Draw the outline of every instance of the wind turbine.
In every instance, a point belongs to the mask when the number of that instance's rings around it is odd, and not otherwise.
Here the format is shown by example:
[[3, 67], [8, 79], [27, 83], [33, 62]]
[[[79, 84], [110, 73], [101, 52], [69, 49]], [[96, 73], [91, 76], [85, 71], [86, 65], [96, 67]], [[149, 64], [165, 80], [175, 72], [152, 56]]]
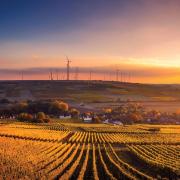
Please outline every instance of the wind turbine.
[[71, 62], [67, 56], [66, 55], [67, 65], [67, 80], [70, 80], [70, 62]]

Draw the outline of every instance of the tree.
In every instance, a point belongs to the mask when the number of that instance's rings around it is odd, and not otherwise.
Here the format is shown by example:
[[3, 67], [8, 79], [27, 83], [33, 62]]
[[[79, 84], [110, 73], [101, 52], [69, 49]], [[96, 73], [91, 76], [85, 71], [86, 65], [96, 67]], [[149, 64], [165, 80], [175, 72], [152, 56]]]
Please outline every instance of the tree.
[[62, 102], [56, 101], [55, 101], [51, 103], [49, 110], [50, 113], [58, 115], [62, 113], [67, 112], [69, 108], [68, 104], [61, 101]]
[[48, 117], [45, 117], [47, 118], [43, 120], [45, 124], [46, 123], [50, 123], [51, 121], [52, 120]]
[[44, 112], [38, 112], [37, 115], [37, 120], [42, 120], [46, 119], [46, 116]]
[[64, 111], [68, 111], [69, 107], [67, 103], [61, 102], [60, 101], [60, 106], [63, 112]]
[[93, 123], [100, 123], [101, 121], [99, 117], [98, 116], [94, 116], [92, 119]]
[[143, 118], [141, 114], [139, 113], [131, 113], [128, 117], [130, 121], [134, 122], [135, 123], [139, 123], [143, 121]]
[[4, 98], [0, 100], [0, 103], [5, 104], [9, 104], [10, 102], [8, 99]]
[[78, 118], [80, 113], [77, 109], [73, 108], [70, 110], [70, 112], [72, 117], [77, 118]]
[[104, 113], [107, 114], [108, 114], [112, 113], [112, 109], [110, 108], [106, 108], [105, 110], [104, 108]]
[[14, 110], [18, 113], [28, 112], [27, 111], [28, 107], [28, 103], [24, 102], [21, 102], [19, 103], [14, 106]]
[[19, 120], [21, 121], [25, 121], [32, 122], [33, 120], [33, 116], [31, 114], [25, 113], [20, 113], [18, 117]]
[[34, 113], [43, 112], [48, 113], [49, 112], [50, 102], [43, 100], [39, 100], [37, 101], [29, 102], [28, 108], [28, 112], [30, 113]]

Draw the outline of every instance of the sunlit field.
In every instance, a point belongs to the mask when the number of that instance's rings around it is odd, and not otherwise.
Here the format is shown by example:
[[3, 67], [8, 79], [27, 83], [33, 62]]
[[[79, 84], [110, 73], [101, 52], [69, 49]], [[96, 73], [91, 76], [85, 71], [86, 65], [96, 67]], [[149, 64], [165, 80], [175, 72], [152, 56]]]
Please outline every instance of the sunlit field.
[[135, 125], [117, 126], [102, 124], [67, 123], [61, 121], [48, 124], [32, 124], [28, 123], [3, 121], [0, 125], [0, 178], [3, 179], [153, 179], [158, 178], [177, 179], [180, 174], [180, 125], [143, 125], [139, 124]]

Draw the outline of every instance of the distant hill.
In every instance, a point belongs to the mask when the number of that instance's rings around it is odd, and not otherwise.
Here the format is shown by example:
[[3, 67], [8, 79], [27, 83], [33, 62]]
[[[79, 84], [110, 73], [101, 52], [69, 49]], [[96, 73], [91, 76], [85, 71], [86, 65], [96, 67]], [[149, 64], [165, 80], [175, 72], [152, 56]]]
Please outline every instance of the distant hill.
[[84, 103], [87, 109], [94, 108], [94, 104], [100, 108], [104, 106], [116, 105], [117, 103], [121, 103], [125, 101], [133, 101], [142, 102], [146, 104], [152, 104], [149, 106], [157, 106], [157, 102], [163, 104], [159, 107], [165, 106], [166, 103], [176, 103], [174, 109], [180, 107], [180, 85], [174, 85], [176, 84], [169, 85], [165, 85], [161, 84], [157, 85], [153, 84], [142, 84], [128, 83], [101, 81], [0, 81], [0, 99], [6, 98], [10, 100], [15, 100], [20, 101], [24, 100], [51, 99], [62, 99], [68, 102], [74, 106], [81, 106], [78, 104]]

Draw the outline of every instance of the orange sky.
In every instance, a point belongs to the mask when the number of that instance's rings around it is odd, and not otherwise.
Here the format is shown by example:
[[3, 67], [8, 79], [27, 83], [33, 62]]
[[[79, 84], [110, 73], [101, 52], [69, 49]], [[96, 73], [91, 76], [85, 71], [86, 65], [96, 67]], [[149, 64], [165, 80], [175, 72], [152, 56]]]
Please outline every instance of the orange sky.
[[[28, 8], [29, 14], [22, 11], [22, 16], [24, 12], [24, 19], [20, 16], [21, 10], [12, 7], [12, 12], [15, 12], [14, 16], [5, 12], [3, 17], [0, 18], [0, 24], [2, 21], [3, 28], [0, 35], [0, 79], [16, 79], [19, 75], [15, 76], [13, 71], [16, 70], [38, 68], [54, 69], [66, 67], [66, 54], [71, 60], [72, 73], [74, 67], [97, 69], [101, 68], [103, 73], [94, 72], [94, 79], [104, 79], [104, 73], [112, 72], [117, 68], [127, 74], [132, 71], [134, 82], [161, 83], [180, 83], [180, 30], [180, 1], [176, 0], [169, 1], [167, 0], [151, 1], [139, 0], [132, 2], [128, 0], [126, 2], [116, 3], [106, 1], [105, 5], [92, 2], [87, 7], [82, 2], [71, 7], [72, 15], [64, 11], [58, 17], [52, 10], [48, 10], [49, 4], [43, 4], [47, 8], [45, 12], [35, 9], [36, 5]], [[37, 74], [30, 73], [25, 77], [28, 79], [46, 79], [48, 71], [43, 73], [41, 71]], [[69, 4], [58, 4], [56, 9], [55, 5], [51, 4], [55, 11], [64, 6], [69, 6]], [[44, 21], [45, 13], [50, 18]], [[33, 11], [36, 16], [31, 18]], [[83, 74], [80, 78], [84, 79]], [[87, 9], [83, 11], [82, 7]], [[1, 69], [5, 69], [2, 73]], [[86, 69], [88, 79], [88, 71]], [[13, 18], [16, 14], [16, 19]]]
[[[115, 64], [107, 66], [89, 66], [87, 67], [83, 66], [79, 67], [77, 72], [77, 66], [71, 66], [70, 71], [70, 79], [73, 80], [75, 79], [90, 80], [90, 71], [91, 73], [91, 80], [99, 80], [114, 81], [118, 79], [116, 73], [118, 68], [119, 72], [118, 80], [124, 82], [145, 83], [172, 83], [180, 83], [180, 68], [175, 67], [161, 66], [147, 65], [137, 64], [123, 63], [121, 64]], [[24, 80], [48, 80], [51, 71], [53, 74], [53, 79], [57, 81], [57, 75], [59, 80], [66, 80], [66, 67], [57, 67], [45, 68], [39, 67], [41, 68], [35, 68], [13, 69], [1, 69], [0, 74], [0, 79], [4, 81], [4, 77], [9, 80], [22, 80], [22, 71]], [[78, 76], [77, 73], [75, 73], [78, 72]]]

